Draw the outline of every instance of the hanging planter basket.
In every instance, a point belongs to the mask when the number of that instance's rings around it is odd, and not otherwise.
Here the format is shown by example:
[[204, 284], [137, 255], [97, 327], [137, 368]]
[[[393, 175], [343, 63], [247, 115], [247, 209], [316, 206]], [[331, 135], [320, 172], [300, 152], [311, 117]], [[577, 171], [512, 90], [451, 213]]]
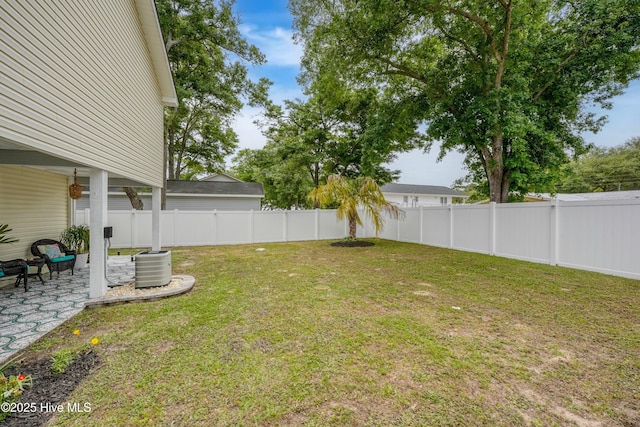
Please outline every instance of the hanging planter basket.
[[81, 198], [82, 196], [82, 186], [78, 184], [77, 177], [77, 171], [78, 170], [74, 169], [74, 183], [69, 186], [69, 194], [72, 199], [76, 200]]

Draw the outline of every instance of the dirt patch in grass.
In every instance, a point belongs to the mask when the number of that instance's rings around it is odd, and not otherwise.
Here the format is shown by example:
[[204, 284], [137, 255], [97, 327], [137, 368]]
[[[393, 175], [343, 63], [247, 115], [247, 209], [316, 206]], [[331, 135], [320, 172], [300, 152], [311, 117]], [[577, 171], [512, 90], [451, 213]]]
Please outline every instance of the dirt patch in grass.
[[435, 295], [431, 292], [422, 290], [416, 290], [418, 291], [413, 291], [413, 294], [421, 296], [433, 297]]
[[80, 402], [78, 407], [73, 405], [77, 402], [67, 402], [67, 398], [77, 385], [91, 372], [99, 366], [100, 360], [97, 354], [90, 350], [77, 356], [62, 374], [52, 374], [52, 359], [40, 359], [20, 362], [5, 371], [7, 375], [16, 375], [20, 374], [31, 375], [33, 382], [32, 387], [26, 387], [20, 401], [21, 407], [26, 408], [23, 412], [13, 413], [2, 422], [3, 427], [34, 427], [44, 425], [56, 412], [62, 404], [62, 413], [71, 410], [86, 410], [91, 409], [84, 406], [84, 402]]

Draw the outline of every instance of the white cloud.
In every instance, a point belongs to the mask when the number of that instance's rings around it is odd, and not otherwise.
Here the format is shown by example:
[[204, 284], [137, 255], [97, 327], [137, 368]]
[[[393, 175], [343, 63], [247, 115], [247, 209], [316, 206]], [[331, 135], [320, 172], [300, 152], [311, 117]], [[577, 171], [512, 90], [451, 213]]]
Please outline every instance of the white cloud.
[[[455, 180], [466, 175], [463, 166], [464, 155], [454, 151], [447, 154], [441, 162], [437, 162], [436, 158], [440, 148], [435, 144], [430, 153], [424, 153], [420, 150], [414, 150], [410, 152], [399, 154], [397, 159], [387, 167], [401, 170], [400, 183], [411, 184], [434, 185], [451, 186]], [[253, 122], [260, 113], [260, 109], [247, 107], [242, 110], [241, 114], [237, 116], [234, 128], [239, 137], [239, 149], [260, 149], [266, 144], [266, 139], [257, 126]], [[232, 156], [226, 160], [229, 166], [233, 156]]]
[[[266, 142], [266, 138], [262, 134], [258, 126], [253, 123], [263, 113], [262, 108], [245, 106], [236, 117], [233, 127], [239, 138], [239, 149], [248, 148], [255, 149], [262, 148]], [[283, 105], [284, 100], [293, 100], [297, 98], [304, 98], [298, 86], [292, 87], [287, 87], [279, 85], [273, 85], [270, 89], [269, 95], [271, 100], [277, 104]]]
[[253, 25], [244, 24], [239, 26], [240, 31], [249, 42], [255, 44], [266, 56], [269, 65], [280, 66], [290, 66], [299, 67], [303, 51], [302, 46], [295, 44], [292, 37], [293, 33], [292, 31], [281, 27], [277, 27], [269, 29], [263, 29]]
[[269, 94], [271, 100], [277, 104], [283, 105], [285, 100], [306, 99], [302, 92], [301, 87], [297, 86], [286, 86], [275, 84], [270, 87]]
[[252, 149], [258, 149], [263, 147], [266, 142], [266, 138], [262, 134], [258, 126], [253, 123], [254, 121], [260, 113], [260, 109], [245, 106], [237, 116], [233, 127], [239, 139], [239, 149], [249, 148]]
[[444, 157], [442, 161], [437, 162], [437, 157], [440, 147], [435, 143], [430, 152], [425, 154], [420, 148], [406, 153], [400, 153], [395, 161], [387, 166], [391, 169], [397, 169], [401, 170], [401, 175], [398, 182], [405, 184], [432, 185], [438, 185], [450, 187], [455, 180], [466, 175], [463, 162], [465, 156], [455, 151], [450, 152]]

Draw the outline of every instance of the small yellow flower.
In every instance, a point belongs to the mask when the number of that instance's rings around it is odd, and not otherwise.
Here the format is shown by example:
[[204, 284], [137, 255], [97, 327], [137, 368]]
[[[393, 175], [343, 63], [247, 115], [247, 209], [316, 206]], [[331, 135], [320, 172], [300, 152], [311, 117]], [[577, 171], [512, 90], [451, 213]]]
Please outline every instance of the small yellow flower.
[[77, 329], [73, 331], [73, 334], [76, 335], [80, 335], [80, 331], [81, 330]]
[[91, 342], [93, 345], [97, 345], [99, 342], [98, 338], [94, 338], [96, 337], [92, 338]]

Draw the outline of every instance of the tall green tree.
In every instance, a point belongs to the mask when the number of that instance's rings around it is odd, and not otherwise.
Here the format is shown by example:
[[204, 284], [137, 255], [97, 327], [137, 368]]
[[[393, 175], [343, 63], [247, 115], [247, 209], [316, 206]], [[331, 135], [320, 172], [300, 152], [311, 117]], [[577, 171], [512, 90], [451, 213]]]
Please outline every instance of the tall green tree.
[[247, 75], [247, 64], [259, 65], [265, 62], [265, 58], [255, 46], [248, 43], [238, 31], [239, 19], [233, 10], [234, 0], [156, 0], [156, 6], [167, 54], [179, 101], [179, 107], [165, 110], [165, 149], [168, 179], [189, 179], [199, 173], [220, 171], [224, 166], [224, 158], [232, 153], [237, 146], [237, 136], [232, 128], [233, 119], [246, 101], [251, 105], [267, 104], [267, 90], [270, 82], [264, 78], [254, 83]]
[[403, 111], [402, 117], [410, 117], [412, 121], [400, 121], [399, 126], [423, 126], [427, 150], [433, 141], [441, 141], [440, 157], [452, 149], [466, 153], [466, 165], [475, 176], [485, 175], [491, 201], [506, 202], [510, 192], [524, 192], [547, 186], [559, 177], [561, 167], [573, 155], [581, 154], [586, 148], [580, 132], [598, 130], [605, 121], [584, 110], [590, 103], [610, 109], [609, 99], [623, 91], [629, 81], [638, 77], [640, 68], [640, 0], [524, 1], [520, 0], [335, 0], [330, 2], [310, 0], [289, 0], [298, 36], [305, 46], [303, 81], [312, 81], [319, 75], [336, 75], [338, 79], [360, 87], [378, 88], [379, 92]]
[[[318, 186], [328, 176], [323, 170], [323, 166], [330, 154], [329, 150], [333, 140], [332, 129], [337, 125], [336, 118], [322, 98], [312, 97], [306, 100], [285, 100], [283, 109], [278, 109], [276, 114], [271, 115], [271, 120], [265, 128], [264, 133], [268, 140], [268, 145], [282, 162], [298, 166], [300, 170], [304, 170], [314, 187]], [[306, 198], [308, 191], [303, 195]]]
[[265, 209], [303, 209], [312, 207], [306, 197], [314, 186], [306, 165], [301, 163], [298, 159], [291, 156], [286, 156], [276, 147], [271, 143], [267, 143], [263, 149], [245, 149], [240, 151], [234, 159], [234, 164], [232, 168], [234, 175], [243, 180], [263, 183], [265, 194], [262, 205]]
[[401, 212], [398, 207], [386, 201], [382, 192], [375, 180], [370, 177], [349, 178], [333, 174], [328, 177], [327, 183], [312, 190], [308, 197], [320, 206], [338, 204], [336, 214], [339, 219], [347, 219], [349, 226], [349, 239], [356, 239], [357, 233], [357, 225], [364, 225], [357, 208], [362, 208], [366, 214], [373, 222], [376, 234], [384, 228], [384, 218], [383, 213], [387, 213], [392, 218], [398, 218]]
[[259, 122], [268, 141], [262, 149], [254, 150], [242, 150], [234, 159], [233, 172], [242, 179], [261, 182], [265, 189], [264, 204], [270, 208], [286, 209], [311, 207], [307, 199], [308, 192], [326, 178], [321, 166], [330, 132], [330, 118], [324, 114], [322, 106], [312, 100], [305, 102], [298, 100], [292, 101], [286, 100], [284, 109], [277, 105], [269, 109], [265, 120]]
[[[422, 138], [414, 129], [401, 126], [404, 118], [397, 107], [384, 98], [376, 88], [362, 87], [343, 81], [336, 74], [319, 71], [314, 77], [303, 82], [307, 85], [306, 91], [310, 96], [302, 111], [311, 111], [314, 118], [307, 126], [305, 132], [311, 131], [315, 136], [320, 131], [322, 146], [322, 163], [326, 177], [331, 174], [337, 174], [351, 178], [362, 176], [372, 177], [380, 184], [391, 182], [399, 176], [399, 171], [389, 169], [386, 165], [396, 158], [397, 153], [407, 151], [421, 144]], [[313, 126], [315, 120], [317, 125]]]
[[326, 75], [313, 81], [305, 91], [310, 96], [305, 100], [285, 101], [284, 108], [271, 109], [267, 119], [261, 123], [268, 141], [264, 149], [253, 152], [244, 152], [236, 158], [236, 174], [262, 182], [265, 187], [265, 199], [270, 206], [280, 208], [305, 207], [309, 188], [321, 186], [332, 173], [351, 178], [368, 176], [383, 184], [398, 178], [399, 171], [390, 169], [385, 165], [394, 159], [397, 152], [405, 151], [416, 146], [420, 135], [412, 129], [408, 129], [409, 134], [401, 138], [396, 138], [397, 128], [389, 124], [393, 107], [382, 103], [376, 90], [365, 88], [350, 88]]
[[566, 175], [553, 190], [566, 193], [635, 190], [640, 190], [640, 137], [635, 137], [621, 145], [609, 148], [596, 147], [570, 164], [566, 169]]

